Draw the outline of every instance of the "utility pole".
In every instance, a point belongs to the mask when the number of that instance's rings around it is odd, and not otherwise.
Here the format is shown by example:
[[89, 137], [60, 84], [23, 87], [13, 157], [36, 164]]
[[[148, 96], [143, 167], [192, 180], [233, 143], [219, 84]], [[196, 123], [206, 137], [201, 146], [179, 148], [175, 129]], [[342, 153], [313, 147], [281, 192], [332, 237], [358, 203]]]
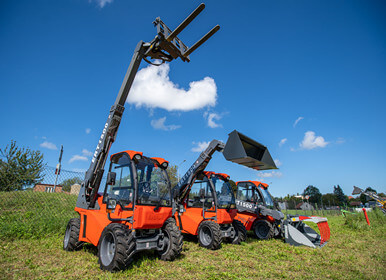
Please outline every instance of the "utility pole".
[[55, 193], [56, 189], [57, 182], [59, 174], [60, 174], [61, 168], [61, 163], [63, 151], [63, 145], [61, 145], [61, 147], [59, 159], [59, 163], [57, 164], [55, 172], [56, 176], [54, 186], [53, 192]]

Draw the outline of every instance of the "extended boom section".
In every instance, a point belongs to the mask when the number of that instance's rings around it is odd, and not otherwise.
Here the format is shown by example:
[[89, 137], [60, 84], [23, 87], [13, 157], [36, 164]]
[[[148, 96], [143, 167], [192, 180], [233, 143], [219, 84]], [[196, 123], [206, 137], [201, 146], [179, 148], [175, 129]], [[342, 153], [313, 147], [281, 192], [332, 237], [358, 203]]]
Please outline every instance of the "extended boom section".
[[158, 16], [154, 23], [157, 29], [157, 34], [151, 42], [146, 42], [140, 41], [137, 46], [115, 102], [111, 109], [96, 148], [89, 168], [86, 173], [77, 201], [77, 207], [85, 209], [98, 209], [99, 205], [96, 205], [98, 191], [104, 172], [104, 168], [111, 145], [115, 140], [124, 110], [124, 106], [140, 64], [142, 60], [157, 66], [165, 62], [169, 62], [175, 59], [179, 58], [186, 62], [190, 61], [189, 55], [219, 30], [219, 25], [215, 26], [209, 33], [204, 36], [190, 48], [185, 45], [177, 36], [206, 6], [202, 4], [191, 14], [172, 32]]

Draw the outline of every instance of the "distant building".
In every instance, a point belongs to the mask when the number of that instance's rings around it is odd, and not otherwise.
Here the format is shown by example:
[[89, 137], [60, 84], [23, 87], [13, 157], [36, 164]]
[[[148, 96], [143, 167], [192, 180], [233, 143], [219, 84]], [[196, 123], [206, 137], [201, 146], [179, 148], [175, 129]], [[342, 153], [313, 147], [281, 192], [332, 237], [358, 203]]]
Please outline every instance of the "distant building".
[[71, 186], [71, 189], [70, 194], [77, 195], [79, 194], [81, 186], [80, 184], [75, 184]]
[[40, 192], [44, 192], [53, 193], [55, 189], [55, 193], [62, 193], [62, 186], [60, 185], [56, 185], [56, 188], [54, 185], [50, 184], [46, 184], [38, 183], [40, 184], [36, 184], [33, 188], [33, 191]]
[[314, 208], [310, 203], [306, 202], [303, 202], [299, 203], [297, 206], [296, 204], [296, 209], [307, 210], [314, 210]]
[[288, 209], [288, 205], [287, 202], [283, 201], [285, 202], [278, 202], [279, 207], [281, 210], [285, 210]]

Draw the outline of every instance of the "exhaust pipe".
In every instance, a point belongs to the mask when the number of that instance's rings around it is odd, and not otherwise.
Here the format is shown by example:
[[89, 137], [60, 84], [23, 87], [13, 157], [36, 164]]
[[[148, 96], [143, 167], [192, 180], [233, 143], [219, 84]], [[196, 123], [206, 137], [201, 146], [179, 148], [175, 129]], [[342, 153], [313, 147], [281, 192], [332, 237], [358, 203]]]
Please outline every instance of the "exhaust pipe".
[[226, 160], [234, 162], [256, 170], [262, 170], [277, 169], [277, 168], [266, 146], [265, 146], [242, 134], [235, 130], [230, 133], [227, 141], [223, 151], [223, 154]]

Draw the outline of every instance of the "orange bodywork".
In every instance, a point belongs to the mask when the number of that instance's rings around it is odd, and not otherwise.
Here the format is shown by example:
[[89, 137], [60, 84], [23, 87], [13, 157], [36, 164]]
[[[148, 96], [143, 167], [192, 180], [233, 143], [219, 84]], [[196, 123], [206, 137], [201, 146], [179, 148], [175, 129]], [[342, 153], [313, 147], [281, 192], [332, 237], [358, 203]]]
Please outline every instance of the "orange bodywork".
[[[203, 212], [203, 208], [193, 207], [188, 207], [187, 208], [185, 204], [185, 212], [181, 213], [180, 217], [182, 226], [182, 232], [194, 235], [198, 235], [198, 228], [202, 221], [204, 221]], [[217, 209], [217, 219], [216, 223], [221, 224], [231, 224], [236, 216], [238, 210], [234, 209], [227, 210], [225, 209]], [[205, 217], [206, 219], [210, 218], [214, 219], [216, 212], [209, 212], [205, 211]], [[179, 221], [178, 215], [176, 212], [176, 220], [179, 227], [181, 228]], [[208, 210], [214, 210], [213, 208]]]
[[243, 223], [247, 231], [252, 230], [253, 222], [254, 224], [255, 220], [261, 219], [257, 214], [247, 213], [237, 213], [237, 214], [235, 218], [236, 219]]
[[250, 180], [246, 181], [240, 181], [236, 182], [236, 186], [239, 183], [249, 182], [253, 184], [257, 187], [259, 187], [259, 185], [265, 189], [267, 189], [269, 185], [265, 183], [258, 181], [253, 181]]
[[[104, 228], [112, 222], [108, 218], [108, 211], [104, 202], [103, 204], [101, 195], [98, 199], [98, 203], [101, 209], [97, 210], [89, 210], [76, 207], [75, 210], [81, 215], [81, 224], [80, 228], [79, 241], [87, 242], [97, 246], [101, 235]], [[132, 223], [121, 221], [130, 227], [128, 228], [141, 229], [154, 229], [161, 228], [167, 219], [172, 216], [172, 207], [161, 207], [156, 211], [154, 211], [154, 206], [135, 205], [133, 225]], [[109, 214], [112, 219], [126, 219], [133, 216], [133, 211], [123, 210], [118, 204], [114, 212]]]

